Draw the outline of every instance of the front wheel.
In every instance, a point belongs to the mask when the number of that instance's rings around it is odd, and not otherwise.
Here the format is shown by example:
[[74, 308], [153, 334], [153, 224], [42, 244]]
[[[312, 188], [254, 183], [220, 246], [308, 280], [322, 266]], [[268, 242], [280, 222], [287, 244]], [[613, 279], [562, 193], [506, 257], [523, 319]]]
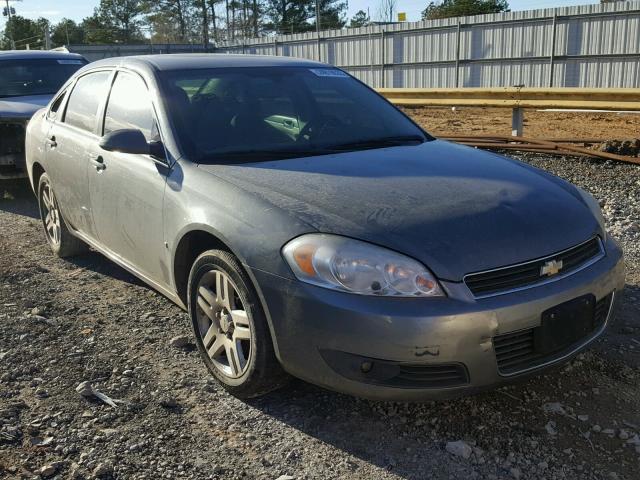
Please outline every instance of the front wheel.
[[189, 277], [188, 290], [189, 311], [199, 351], [208, 369], [225, 389], [238, 398], [250, 398], [265, 394], [282, 386], [286, 381], [287, 377], [275, 356], [273, 345], [266, 319], [258, 298], [246, 273], [236, 258], [226, 251], [210, 250], [200, 255], [193, 264]]
[[77, 255], [88, 250], [86, 244], [76, 237], [72, 235], [67, 227], [63, 218], [48, 175], [44, 172], [40, 177], [38, 185], [38, 200], [40, 213], [47, 241], [53, 253], [62, 258]]

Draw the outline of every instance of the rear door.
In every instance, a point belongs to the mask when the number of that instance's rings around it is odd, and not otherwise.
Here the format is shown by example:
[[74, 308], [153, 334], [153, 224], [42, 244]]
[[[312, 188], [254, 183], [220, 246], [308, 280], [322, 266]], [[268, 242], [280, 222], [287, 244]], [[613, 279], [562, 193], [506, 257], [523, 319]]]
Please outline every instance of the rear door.
[[[162, 212], [164, 191], [168, 169], [166, 165], [148, 155], [128, 154], [103, 150], [98, 147], [94, 152], [96, 163], [89, 170], [89, 181], [90, 201], [99, 241], [106, 248], [151, 280], [160, 281], [164, 278], [166, 250], [164, 246]], [[124, 70], [118, 70], [105, 107], [103, 135], [121, 129], [139, 129], [148, 141], [160, 139], [151, 96], [142, 77], [136, 73]]]
[[89, 205], [89, 192], [87, 174], [90, 154], [97, 148], [99, 138], [97, 134], [98, 112], [105, 99], [109, 80], [112, 72], [107, 69], [88, 73], [78, 78], [74, 85], [70, 87], [63, 116], [58, 110], [53, 114], [49, 112], [51, 125], [46, 142], [47, 171], [51, 178], [54, 190], [65, 219], [71, 227], [95, 239], [95, 233]]

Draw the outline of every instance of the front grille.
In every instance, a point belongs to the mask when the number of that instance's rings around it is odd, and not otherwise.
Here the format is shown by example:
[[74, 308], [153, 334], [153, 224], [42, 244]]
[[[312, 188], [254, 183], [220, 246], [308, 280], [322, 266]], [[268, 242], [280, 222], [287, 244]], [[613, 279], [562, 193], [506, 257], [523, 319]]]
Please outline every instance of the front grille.
[[6, 123], [0, 122], [0, 155], [16, 154], [20, 154], [24, 152], [25, 132], [25, 125], [22, 123]]
[[[494, 295], [532, 286], [576, 271], [603, 255], [602, 243], [597, 236], [592, 239], [572, 248], [547, 257], [516, 265], [497, 269], [489, 271], [470, 274], [465, 276], [464, 281], [475, 297], [482, 297]], [[543, 267], [551, 261], [562, 262], [562, 265], [554, 275], [543, 274]]]
[[[493, 342], [499, 373], [507, 375], [530, 369], [543, 364], [571, 349], [574, 345], [570, 344], [561, 346], [559, 350], [545, 354], [540, 353], [535, 341], [537, 327], [504, 334], [494, 337]], [[611, 305], [613, 292], [595, 303], [593, 324], [594, 331], [600, 328], [605, 324]]]
[[18, 166], [22, 167], [24, 160], [25, 134], [25, 126], [23, 123], [11, 122], [0, 122], [0, 167], [13, 167]]
[[389, 384], [401, 387], [420, 388], [450, 387], [467, 384], [469, 381], [466, 368], [460, 364], [450, 364], [416, 365], [400, 364], [400, 372], [387, 383]]

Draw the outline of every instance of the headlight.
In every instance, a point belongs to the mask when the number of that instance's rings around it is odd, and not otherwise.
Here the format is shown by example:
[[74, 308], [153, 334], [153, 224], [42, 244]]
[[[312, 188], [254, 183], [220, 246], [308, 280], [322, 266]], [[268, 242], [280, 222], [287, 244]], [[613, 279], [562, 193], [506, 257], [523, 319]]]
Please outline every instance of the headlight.
[[291, 241], [283, 247], [283, 254], [298, 280], [327, 288], [358, 294], [406, 297], [429, 297], [444, 296], [443, 292], [434, 276], [419, 262], [398, 253], [364, 242], [336, 235], [320, 234], [306, 234]]
[[601, 208], [598, 202], [593, 195], [578, 187], [576, 187], [581, 196], [593, 214], [596, 218], [600, 226], [605, 237], [603, 240], [606, 239], [606, 233], [605, 220], [603, 216]]

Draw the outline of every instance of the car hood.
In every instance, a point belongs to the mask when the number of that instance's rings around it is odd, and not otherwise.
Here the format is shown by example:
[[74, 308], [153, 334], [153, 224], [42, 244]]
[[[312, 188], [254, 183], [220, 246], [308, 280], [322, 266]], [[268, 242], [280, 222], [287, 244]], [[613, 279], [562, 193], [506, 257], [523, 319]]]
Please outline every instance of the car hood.
[[587, 240], [599, 232], [599, 223], [574, 186], [543, 171], [498, 155], [437, 140], [414, 146], [405, 146], [285, 160], [231, 165], [200, 165], [204, 169], [293, 214], [319, 231], [344, 235], [364, 240], [393, 249], [422, 261], [441, 279], [460, 282], [465, 274], [517, 263], [557, 252]]
[[9, 97], [0, 97], [0, 118], [23, 119], [30, 119], [35, 112], [48, 104], [53, 95], [33, 95], [31, 96]]

